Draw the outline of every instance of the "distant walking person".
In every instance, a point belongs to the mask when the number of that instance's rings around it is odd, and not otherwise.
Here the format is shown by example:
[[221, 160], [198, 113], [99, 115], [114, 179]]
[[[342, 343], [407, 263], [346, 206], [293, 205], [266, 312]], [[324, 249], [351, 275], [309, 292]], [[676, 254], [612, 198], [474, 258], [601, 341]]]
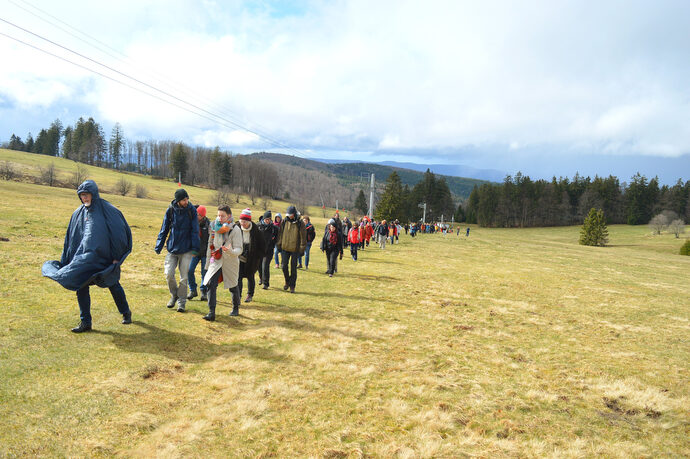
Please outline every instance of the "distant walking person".
[[356, 225], [353, 225], [349, 232], [348, 236], [348, 240], [350, 244], [350, 248], [351, 254], [353, 261], [357, 261], [358, 254], [358, 250], [360, 243], [360, 227]]
[[310, 221], [310, 216], [304, 216], [303, 221], [305, 222], [305, 226], [307, 243], [305, 249], [305, 263], [304, 265], [305, 269], [308, 269], [310, 256], [310, 251], [314, 240], [316, 235], [314, 226]]
[[[189, 288], [190, 292], [186, 299], [190, 300], [197, 296], [197, 285], [195, 276], [195, 272], [197, 265], [201, 266], [201, 283], [206, 273], [206, 249], [208, 244], [209, 234], [209, 220], [206, 216], [207, 211], [204, 205], [195, 206], [197, 210], [197, 217], [199, 225], [200, 243], [200, 250], [198, 254], [192, 257], [189, 268], [188, 277]], [[207, 301], [206, 290], [205, 286], [201, 285], [200, 289], [201, 293], [200, 301]]]
[[56, 281], [65, 288], [76, 292], [80, 313], [80, 324], [70, 331], [80, 333], [92, 330], [91, 305], [89, 287], [93, 285], [104, 288], [108, 288], [123, 319], [122, 324], [130, 324], [132, 315], [124, 291], [119, 281], [122, 264], [132, 249], [132, 236], [130, 228], [121, 212], [106, 200], [100, 198], [98, 187], [93, 180], [85, 180], [76, 191], [82, 204], [73, 212], [66, 232], [61, 260], [46, 261], [42, 268], [42, 275]]
[[328, 223], [323, 236], [320, 247], [322, 251], [326, 253], [328, 267], [326, 273], [329, 277], [333, 277], [336, 267], [336, 261], [339, 255], [341, 260], [343, 255], [342, 233], [336, 225], [335, 219], [331, 218]]
[[[275, 263], [275, 268], [277, 269], [281, 267], [281, 257], [280, 250], [276, 244], [274, 251]], [[278, 230], [279, 231], [283, 221], [281, 213], [277, 213], [274, 219], [274, 224]]]
[[264, 214], [259, 226], [259, 230], [264, 239], [265, 253], [260, 264], [259, 273], [260, 280], [259, 284], [263, 286], [263, 289], [268, 289], [270, 282], [270, 270], [277, 238], [279, 232], [279, 228], [273, 224], [271, 211], [267, 210]]
[[306, 230], [303, 221], [297, 218], [297, 209], [292, 205], [287, 208], [286, 216], [281, 225], [277, 243], [278, 251], [282, 252], [282, 265], [285, 282], [284, 290], [290, 289], [290, 294], [295, 292], [297, 273], [297, 259], [306, 249]]
[[[193, 256], [198, 255], [200, 250], [199, 224], [196, 210], [190, 201], [187, 192], [181, 188], [175, 192], [173, 200], [166, 211], [155, 248], [156, 253], [160, 254], [165, 244], [168, 252], [166, 256], [164, 266], [170, 294], [170, 299], [167, 304], [167, 308], [173, 308], [177, 301], [178, 307], [177, 312], [185, 312], [189, 267]], [[180, 282], [176, 283], [175, 272], [179, 266]]]
[[470, 227], [467, 227], [466, 232], [466, 237], [469, 237], [470, 231]]

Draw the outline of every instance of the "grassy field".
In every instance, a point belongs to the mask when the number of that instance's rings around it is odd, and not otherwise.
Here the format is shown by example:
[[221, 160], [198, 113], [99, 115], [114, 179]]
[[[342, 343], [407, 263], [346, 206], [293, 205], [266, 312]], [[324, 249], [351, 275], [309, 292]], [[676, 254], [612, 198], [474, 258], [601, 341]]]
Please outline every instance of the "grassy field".
[[[365, 249], [356, 263], [345, 256], [334, 279], [324, 275], [325, 257], [314, 248], [309, 271], [300, 270], [295, 296], [282, 291], [281, 273], [273, 268], [271, 290], [257, 290], [254, 303], [242, 304], [240, 318], [230, 318], [230, 294], [220, 293], [219, 320], [210, 324], [201, 318], [208, 308], [200, 301], [189, 301], [186, 315], [165, 308], [168, 297], [163, 271], [163, 257], [152, 252], [157, 233], [175, 184], [136, 177], [152, 190], [152, 199], [102, 195], [122, 210], [133, 229], [134, 251], [123, 266], [122, 282], [134, 314], [134, 324], [123, 326], [108, 290], [92, 288], [94, 332], [78, 335], [68, 332], [79, 321], [76, 296], [40, 274], [42, 261], [59, 258], [68, 218], [79, 203], [75, 191], [0, 180], [0, 236], [10, 240], [0, 246], [0, 456], [319, 457], [677, 457], [690, 455], [690, 302], [688, 294], [690, 258], [676, 255], [682, 242], [670, 235], [652, 237], [646, 227], [610, 226], [611, 247], [595, 248], [577, 245], [579, 227], [513, 230], [472, 228], [470, 237], [426, 235], [413, 239], [403, 235], [398, 246]], [[107, 187], [118, 179], [114, 172], [92, 169], [92, 178]], [[212, 191], [190, 188], [191, 200], [211, 206]], [[324, 219], [316, 219], [317, 233], [324, 228]], [[11, 155], [1, 150], [0, 162]], [[248, 204], [232, 204], [235, 211]]]

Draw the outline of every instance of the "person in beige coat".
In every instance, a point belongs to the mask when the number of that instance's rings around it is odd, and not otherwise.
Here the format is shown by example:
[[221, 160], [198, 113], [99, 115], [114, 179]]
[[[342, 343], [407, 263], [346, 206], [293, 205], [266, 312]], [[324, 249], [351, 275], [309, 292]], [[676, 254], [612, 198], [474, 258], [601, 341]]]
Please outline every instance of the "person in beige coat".
[[[207, 272], [202, 283], [207, 287], [209, 312], [203, 319], [210, 321], [215, 321], [216, 293], [218, 285], [222, 280], [224, 287], [231, 290], [237, 288], [239, 272], [239, 257], [243, 248], [240, 228], [232, 222], [232, 213], [229, 206], [220, 206], [218, 210], [217, 219], [210, 224], [209, 241], [206, 254]], [[239, 304], [235, 305], [230, 315], [238, 315]]]

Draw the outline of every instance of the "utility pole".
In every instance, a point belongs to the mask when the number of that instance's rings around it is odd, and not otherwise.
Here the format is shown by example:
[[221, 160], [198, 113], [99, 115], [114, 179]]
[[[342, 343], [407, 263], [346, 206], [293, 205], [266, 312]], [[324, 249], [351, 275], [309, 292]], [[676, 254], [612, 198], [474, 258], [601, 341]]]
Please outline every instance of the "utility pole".
[[423, 224], [427, 223], [426, 222], [425, 220], [427, 204], [425, 201], [423, 204], [419, 204], [418, 207], [423, 208]]
[[374, 197], [375, 178], [375, 174], [371, 173], [370, 191], [370, 195], [369, 204], [368, 215], [370, 219], [373, 219]]

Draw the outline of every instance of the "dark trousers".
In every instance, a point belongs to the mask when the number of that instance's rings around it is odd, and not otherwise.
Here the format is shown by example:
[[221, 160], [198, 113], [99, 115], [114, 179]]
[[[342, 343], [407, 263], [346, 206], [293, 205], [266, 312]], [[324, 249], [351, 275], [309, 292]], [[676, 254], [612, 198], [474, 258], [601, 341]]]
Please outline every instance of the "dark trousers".
[[248, 295], [253, 296], [255, 292], [255, 278], [253, 273], [248, 273], [247, 270], [246, 263], [241, 261], [240, 262], [239, 274], [238, 281], [238, 293], [241, 298], [243, 287], [243, 278], [247, 277], [248, 289]]
[[207, 291], [207, 299], [209, 310], [210, 312], [215, 313], [216, 304], [217, 298], [217, 294], [218, 280], [222, 271], [222, 269], [216, 272], [209, 281], [206, 287]]
[[330, 250], [328, 249], [326, 250], [327, 262], [328, 267], [327, 272], [328, 274], [332, 274], [335, 272], [339, 251], [336, 249]]
[[[195, 276], [195, 271], [198, 264], [201, 264], [201, 281], [202, 283], [207, 271], [205, 268], [206, 262], [206, 257], [201, 257], [197, 255], [192, 257], [189, 267], [188, 276], [188, 284], [190, 292], [196, 291], [197, 287]], [[202, 293], [206, 292], [206, 287], [201, 284], [200, 289]]]
[[273, 259], [273, 254], [271, 253], [263, 258], [260, 265], [260, 279], [263, 285], [267, 287], [269, 286], [270, 276], [270, 270]]
[[[87, 324], [92, 324], [92, 318], [90, 312], [91, 301], [90, 299], [89, 286], [84, 286], [76, 292], [78, 303], [80, 310], [80, 317], [81, 321]], [[109, 288], [111, 294], [120, 314], [124, 315], [131, 314], [124, 290], [119, 282]]]
[[296, 285], [297, 272], [298, 252], [291, 252], [283, 251], [282, 261], [283, 263], [282, 267], [285, 280], [285, 284], [294, 289]]
[[354, 260], [357, 261], [358, 251], [359, 244], [351, 244], [350, 248], [351, 254]]

